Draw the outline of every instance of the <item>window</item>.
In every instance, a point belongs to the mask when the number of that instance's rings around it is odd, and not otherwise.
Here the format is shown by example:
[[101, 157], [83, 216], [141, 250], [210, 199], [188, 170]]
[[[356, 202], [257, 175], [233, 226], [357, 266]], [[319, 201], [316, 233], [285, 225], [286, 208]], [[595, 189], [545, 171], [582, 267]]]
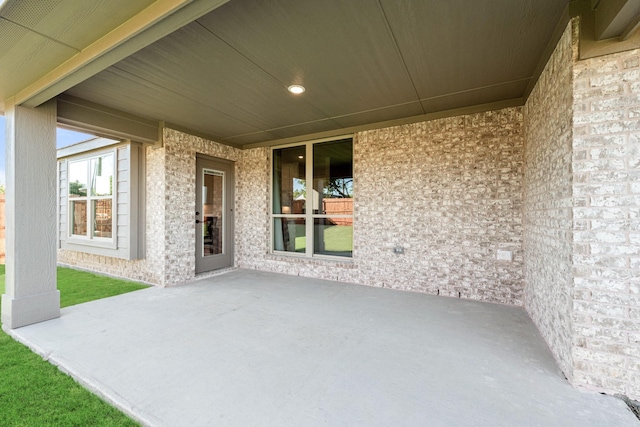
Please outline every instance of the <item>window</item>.
[[120, 141], [99, 138], [82, 143], [58, 149], [58, 232], [60, 249], [131, 260], [143, 258], [145, 253], [145, 214], [144, 147], [140, 144], [126, 140]]
[[283, 148], [273, 149], [272, 210], [273, 251], [311, 256], [326, 256], [351, 257], [353, 250], [353, 144], [351, 138], [313, 143]]
[[114, 198], [113, 186], [114, 182], [114, 153], [110, 152], [93, 157], [69, 162], [68, 171], [69, 221], [69, 237], [76, 237], [106, 241], [113, 241], [114, 218], [113, 214]]

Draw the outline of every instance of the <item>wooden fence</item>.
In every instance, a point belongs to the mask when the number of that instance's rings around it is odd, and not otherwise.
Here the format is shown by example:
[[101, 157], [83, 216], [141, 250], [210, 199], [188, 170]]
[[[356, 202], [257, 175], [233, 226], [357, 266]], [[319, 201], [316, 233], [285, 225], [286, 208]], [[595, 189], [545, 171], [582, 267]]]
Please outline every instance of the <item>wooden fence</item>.
[[[323, 210], [326, 215], [348, 215], [353, 214], [353, 198], [335, 198], [333, 199], [323, 199]], [[330, 221], [335, 225], [353, 225], [353, 220], [350, 218], [331, 218]]]

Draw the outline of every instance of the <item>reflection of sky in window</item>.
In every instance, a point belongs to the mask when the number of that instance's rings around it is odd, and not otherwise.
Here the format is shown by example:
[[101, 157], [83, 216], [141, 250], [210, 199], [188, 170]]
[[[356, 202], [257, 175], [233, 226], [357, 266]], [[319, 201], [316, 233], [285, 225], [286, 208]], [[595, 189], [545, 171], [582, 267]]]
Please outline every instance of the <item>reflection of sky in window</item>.
[[303, 179], [295, 178], [293, 178], [293, 188], [294, 192], [298, 192], [299, 191], [303, 193], [305, 192], [305, 187], [306, 189], [305, 182]]
[[[84, 161], [70, 162], [69, 165], [69, 173], [70, 195], [86, 195], [87, 183], [87, 162], [85, 159]], [[80, 184], [77, 186], [72, 186], [71, 184], [76, 182]]]
[[107, 155], [92, 160], [91, 164], [92, 168], [92, 172], [91, 174], [93, 178], [92, 187], [92, 192], [94, 196], [105, 196], [113, 194], [111, 186], [112, 184], [113, 162], [113, 155]]

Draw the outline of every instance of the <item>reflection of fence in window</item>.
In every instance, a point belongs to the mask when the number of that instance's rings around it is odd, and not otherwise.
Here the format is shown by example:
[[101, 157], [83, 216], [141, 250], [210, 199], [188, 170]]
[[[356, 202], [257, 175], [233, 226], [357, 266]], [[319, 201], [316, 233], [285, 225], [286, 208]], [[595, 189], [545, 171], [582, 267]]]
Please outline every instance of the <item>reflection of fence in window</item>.
[[86, 201], [73, 201], [71, 202], [73, 214], [72, 219], [73, 220], [72, 227], [72, 235], [81, 235], [86, 236], [87, 232], [87, 210]]
[[101, 200], [94, 200], [94, 237], [112, 238], [112, 199], [103, 199]]
[[[335, 198], [333, 199], [323, 199], [323, 205], [322, 210], [325, 215], [353, 215], [353, 198]], [[331, 222], [336, 225], [352, 225], [353, 219], [351, 218], [331, 218]]]

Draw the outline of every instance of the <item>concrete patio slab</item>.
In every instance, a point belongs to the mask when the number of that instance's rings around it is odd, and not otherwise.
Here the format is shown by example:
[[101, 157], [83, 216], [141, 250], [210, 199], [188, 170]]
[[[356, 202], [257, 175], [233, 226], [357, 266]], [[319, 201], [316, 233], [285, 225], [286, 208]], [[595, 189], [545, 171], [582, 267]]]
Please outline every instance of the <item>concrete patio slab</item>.
[[615, 398], [574, 389], [566, 382], [532, 322], [521, 308], [497, 305], [261, 272], [238, 270], [175, 288], [153, 288], [63, 309], [61, 318], [17, 329], [10, 333], [144, 424], [159, 426], [623, 426], [640, 425], [623, 402]]

